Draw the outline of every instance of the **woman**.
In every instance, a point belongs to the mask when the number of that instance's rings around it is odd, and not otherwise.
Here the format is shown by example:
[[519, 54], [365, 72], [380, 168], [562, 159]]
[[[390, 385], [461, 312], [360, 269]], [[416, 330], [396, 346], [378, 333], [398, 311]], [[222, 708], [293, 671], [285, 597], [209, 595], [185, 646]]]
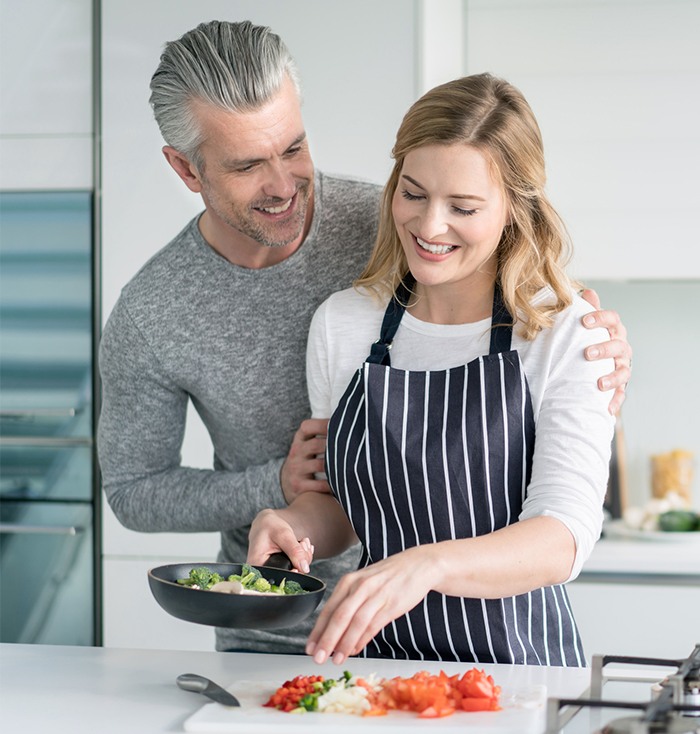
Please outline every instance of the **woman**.
[[431, 90], [412, 106], [401, 124], [394, 149], [395, 165], [385, 190], [378, 239], [371, 260], [353, 289], [334, 294], [317, 310], [310, 332], [307, 359], [309, 391], [314, 417], [331, 417], [327, 436], [326, 471], [334, 496], [302, 495], [285, 509], [260, 513], [251, 530], [249, 561], [259, 563], [281, 548], [305, 571], [314, 552], [321, 557], [339, 552], [359, 538], [364, 550], [359, 570], [343, 578], [327, 602], [308, 641], [307, 650], [320, 663], [330, 656], [339, 664], [349, 655], [578, 666], [586, 663], [563, 583], [577, 576], [600, 532], [613, 425], [605, 396], [595, 388], [595, 379], [613, 366], [584, 360], [583, 348], [606, 335], [579, 329], [580, 318], [591, 309], [576, 293], [561, 267], [568, 248], [564, 230], [544, 193], [544, 159], [539, 127], [522, 93], [503, 80], [484, 74], [456, 80]]

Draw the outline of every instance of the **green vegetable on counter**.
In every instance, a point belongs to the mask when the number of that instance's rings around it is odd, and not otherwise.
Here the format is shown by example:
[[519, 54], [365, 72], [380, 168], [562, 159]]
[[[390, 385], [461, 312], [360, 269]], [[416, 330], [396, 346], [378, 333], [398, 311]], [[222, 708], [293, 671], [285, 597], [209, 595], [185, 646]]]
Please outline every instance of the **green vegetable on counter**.
[[667, 532], [685, 532], [700, 531], [700, 515], [694, 511], [688, 510], [670, 510], [659, 515], [658, 520], [659, 530]]

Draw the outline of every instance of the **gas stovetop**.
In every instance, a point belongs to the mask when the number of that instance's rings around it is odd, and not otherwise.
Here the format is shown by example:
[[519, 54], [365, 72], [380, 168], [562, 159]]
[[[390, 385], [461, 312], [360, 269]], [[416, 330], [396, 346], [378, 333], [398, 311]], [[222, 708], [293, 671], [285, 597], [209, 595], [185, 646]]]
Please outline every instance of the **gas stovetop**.
[[590, 688], [578, 699], [548, 699], [546, 734], [689, 734], [700, 734], [700, 643], [687, 658], [678, 660], [604, 655], [595, 655], [592, 660]]

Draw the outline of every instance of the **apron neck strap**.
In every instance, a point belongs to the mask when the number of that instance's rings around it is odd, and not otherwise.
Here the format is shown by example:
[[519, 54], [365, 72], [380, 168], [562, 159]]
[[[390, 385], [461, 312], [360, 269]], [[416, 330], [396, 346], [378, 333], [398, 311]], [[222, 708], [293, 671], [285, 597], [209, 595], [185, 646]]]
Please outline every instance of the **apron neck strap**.
[[366, 361], [387, 366], [390, 365], [389, 351], [411, 294], [411, 289], [415, 282], [410, 272], [399, 284], [394, 295], [388, 305], [384, 317], [380, 333], [380, 338], [372, 345], [370, 354]]
[[510, 351], [513, 326], [513, 319], [504, 302], [500, 284], [496, 281], [494, 292], [492, 315], [492, 323], [489, 354], [493, 354]]
[[[390, 366], [389, 352], [395, 335], [410, 297], [411, 289], [415, 282], [410, 273], [400, 283], [385, 312], [380, 333], [380, 338], [372, 345], [370, 355], [366, 358], [367, 362]], [[510, 351], [512, 332], [512, 317], [504, 302], [500, 285], [496, 281], [494, 293], [492, 316], [492, 324], [489, 354]]]

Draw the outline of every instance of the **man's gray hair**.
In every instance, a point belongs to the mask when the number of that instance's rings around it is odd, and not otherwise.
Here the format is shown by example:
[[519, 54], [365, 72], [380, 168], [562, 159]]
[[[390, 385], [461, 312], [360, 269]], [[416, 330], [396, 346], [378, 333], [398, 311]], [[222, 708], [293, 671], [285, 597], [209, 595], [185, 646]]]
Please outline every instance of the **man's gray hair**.
[[300, 87], [296, 65], [282, 39], [267, 27], [253, 25], [250, 21], [238, 22], [213, 21], [201, 24], [175, 41], [167, 43], [150, 84], [151, 93], [150, 101], [157, 124], [166, 143], [184, 155], [201, 170], [203, 163], [198, 151], [202, 135], [195, 120], [191, 102], [198, 100], [234, 112], [249, 112], [260, 108], [278, 92], [287, 74], [291, 78], [298, 92]]

